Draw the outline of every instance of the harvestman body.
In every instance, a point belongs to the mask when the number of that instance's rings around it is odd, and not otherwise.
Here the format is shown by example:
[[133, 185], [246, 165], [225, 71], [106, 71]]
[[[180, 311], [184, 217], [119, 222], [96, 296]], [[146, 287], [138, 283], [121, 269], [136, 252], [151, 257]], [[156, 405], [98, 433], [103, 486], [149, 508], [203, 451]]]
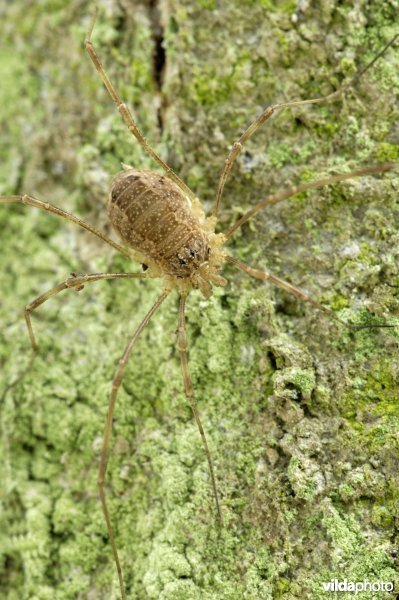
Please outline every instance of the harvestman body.
[[[158, 165], [164, 170], [164, 174], [127, 167], [113, 179], [108, 202], [108, 215], [114, 228], [127, 247], [120, 245], [77, 217], [31, 196], [0, 196], [0, 203], [16, 202], [40, 208], [58, 215], [89, 231], [121, 253], [142, 263], [145, 272], [135, 273], [98, 273], [79, 276], [73, 275], [27, 305], [24, 313], [33, 351], [32, 361], [38, 351], [29, 314], [51, 297], [66, 289], [82, 289], [86, 284], [103, 279], [134, 278], [163, 278], [164, 290], [142, 321], [127, 345], [115, 373], [104, 432], [98, 479], [99, 493], [118, 575], [121, 597], [126, 598], [123, 576], [114, 535], [109, 516], [104, 487], [113, 417], [117, 394], [129, 356], [136, 341], [158, 308], [174, 288], [180, 295], [178, 326], [178, 343], [186, 397], [189, 401], [200, 432], [208, 463], [213, 492], [215, 498], [217, 518], [221, 519], [221, 511], [211, 455], [193, 396], [193, 388], [188, 366], [187, 343], [185, 325], [185, 308], [187, 295], [196, 288], [206, 297], [212, 295], [212, 285], [222, 286], [228, 283], [220, 274], [225, 262], [229, 262], [248, 274], [260, 280], [272, 282], [286, 291], [328, 313], [346, 326], [354, 328], [369, 327], [352, 325], [342, 321], [328, 308], [320, 304], [298, 288], [268, 272], [255, 269], [228, 255], [222, 246], [237, 229], [251, 217], [267, 206], [281, 201], [301, 192], [362, 175], [380, 173], [398, 167], [396, 163], [387, 163], [363, 168], [349, 173], [328, 177], [282, 191], [258, 203], [244, 215], [225, 233], [215, 233], [218, 212], [225, 183], [235, 160], [246, 142], [273, 113], [284, 108], [331, 101], [340, 95], [344, 87], [325, 97], [308, 100], [283, 103], [268, 107], [248, 128], [233, 146], [225, 162], [218, 186], [215, 205], [211, 215], [207, 217], [199, 201], [192, 192], [147, 143], [105, 72], [91, 41], [91, 36], [97, 14], [90, 23], [85, 43], [86, 49], [128, 128]], [[348, 85], [352, 85], [397, 39], [397, 34]]]

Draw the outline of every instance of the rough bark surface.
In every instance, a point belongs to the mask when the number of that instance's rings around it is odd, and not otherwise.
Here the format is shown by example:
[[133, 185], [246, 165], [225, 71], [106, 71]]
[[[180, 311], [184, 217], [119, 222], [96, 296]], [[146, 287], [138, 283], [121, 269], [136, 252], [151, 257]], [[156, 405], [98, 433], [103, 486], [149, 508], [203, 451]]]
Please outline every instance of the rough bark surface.
[[[197, 430], [184, 396], [176, 346], [177, 300], [169, 298], [146, 329], [126, 370], [116, 409], [112, 454], [107, 475], [110, 510], [120, 551], [129, 598], [174, 600], [317, 599], [325, 596], [322, 584], [332, 579], [399, 583], [398, 572], [399, 328], [348, 331], [314, 309], [228, 268], [229, 285], [207, 301], [194, 292], [188, 302], [190, 365], [199, 407], [214, 458], [224, 517], [223, 527], [217, 529], [206, 461]], [[36, 311], [32, 319], [41, 349], [34, 366], [19, 384], [8, 388], [28, 362], [30, 350], [20, 308], [73, 272], [133, 271], [136, 267], [69, 223], [34, 208], [0, 204], [1, 457], [2, 496], [0, 596], [8, 600], [118, 599], [118, 586], [96, 486], [101, 438], [113, 373], [128, 338], [160, 292], [159, 282], [99, 281], [78, 293], [67, 290]], [[93, 38], [102, 60], [147, 138], [210, 208], [222, 166], [233, 141], [267, 104], [330, 93], [362, 67], [397, 31], [397, 1], [318, 2], [255, 0], [166, 0], [142, 2], [108, 0], [102, 3]], [[91, 11], [85, 1], [40, 0], [33, 3], [0, 1], [0, 194], [28, 193], [75, 213], [108, 232], [105, 203], [109, 181], [123, 162], [143, 169], [155, 167], [123, 125], [82, 47]], [[252, 265], [267, 268], [305, 289], [350, 322], [361, 323], [381, 319], [398, 322], [399, 184], [397, 171], [378, 177], [365, 177], [297, 197], [260, 214], [231, 241], [231, 253]], [[262, 128], [246, 146], [227, 185], [221, 215], [223, 230], [259, 199], [288, 185], [399, 157], [399, 47], [393, 48], [336, 103], [283, 112]], [[393, 598], [392, 594], [377, 591], [357, 596], [369, 599]]]

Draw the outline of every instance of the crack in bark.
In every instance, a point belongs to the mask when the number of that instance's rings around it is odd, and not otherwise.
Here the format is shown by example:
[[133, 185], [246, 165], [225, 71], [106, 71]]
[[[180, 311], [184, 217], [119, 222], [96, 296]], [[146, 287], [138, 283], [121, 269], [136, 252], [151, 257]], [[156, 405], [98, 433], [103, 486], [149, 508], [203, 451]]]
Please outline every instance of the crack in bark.
[[166, 55], [163, 43], [164, 41], [164, 28], [161, 21], [161, 16], [159, 4], [159, 0], [149, 0], [148, 4], [150, 21], [154, 46], [153, 59], [153, 75], [156, 91], [159, 95], [160, 101], [159, 107], [157, 111], [158, 124], [161, 134], [163, 131], [164, 121], [163, 117], [164, 111], [164, 103], [165, 101], [162, 92], [164, 78], [166, 59]]

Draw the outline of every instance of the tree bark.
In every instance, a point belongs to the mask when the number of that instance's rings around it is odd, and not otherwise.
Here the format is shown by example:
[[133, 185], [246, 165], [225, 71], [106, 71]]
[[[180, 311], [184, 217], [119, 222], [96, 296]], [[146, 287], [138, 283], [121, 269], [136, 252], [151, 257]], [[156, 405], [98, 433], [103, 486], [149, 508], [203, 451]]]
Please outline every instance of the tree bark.
[[[198, 406], [213, 456], [224, 521], [217, 527], [206, 459], [196, 425], [185, 400], [176, 341], [178, 310], [176, 295], [165, 302], [143, 334], [127, 366], [117, 402], [107, 483], [107, 495], [129, 599], [320, 599], [325, 581], [398, 582], [396, 551], [398, 544], [398, 327], [351, 330], [283, 292], [226, 267], [227, 285], [208, 300], [193, 292], [188, 299], [189, 360]], [[1, 204], [1, 300], [2, 548], [1, 596], [8, 599], [119, 598], [119, 588], [97, 492], [99, 454], [112, 378], [127, 340], [162, 290], [159, 281], [107, 281], [94, 283], [78, 293], [66, 290], [34, 312], [32, 319], [40, 350], [31, 370], [14, 386], [30, 359], [29, 340], [20, 309], [72, 273], [135, 271], [137, 266], [69, 223], [34, 208]], [[261, 0], [147, 1], [114, 0], [101, 4], [93, 39], [104, 66], [149, 141], [210, 210], [227, 152], [249, 124], [269, 104], [330, 94], [365, 66], [395, 33], [396, 8], [393, 2], [322, 3]], [[158, 168], [126, 129], [83, 48], [91, 9], [80, 1], [0, 2], [0, 194], [30, 194], [74, 213], [111, 235], [105, 209], [108, 186], [123, 162], [139, 168]], [[350, 323], [398, 323], [398, 169], [383, 175], [358, 178], [301, 195], [263, 211], [230, 239], [229, 252], [252, 266], [266, 269], [302, 288]], [[399, 161], [398, 43], [335, 102], [283, 111], [265, 124], [246, 145], [225, 188], [219, 226], [222, 232], [259, 200], [288, 186], [382, 161]], [[377, 590], [366, 598], [393, 597]]]

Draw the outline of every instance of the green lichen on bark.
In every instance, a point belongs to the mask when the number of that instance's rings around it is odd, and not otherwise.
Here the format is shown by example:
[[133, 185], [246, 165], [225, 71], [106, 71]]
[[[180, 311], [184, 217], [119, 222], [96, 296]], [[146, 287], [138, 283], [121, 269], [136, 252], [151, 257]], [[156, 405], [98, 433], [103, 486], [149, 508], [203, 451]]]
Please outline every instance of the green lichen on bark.
[[[110, 510], [117, 537], [129, 598], [194, 599], [320, 599], [323, 580], [398, 581], [395, 553], [398, 543], [398, 329], [349, 331], [279, 291], [226, 269], [229, 285], [208, 301], [194, 293], [189, 297], [188, 320], [191, 369], [197, 400], [214, 458], [224, 517], [223, 527], [216, 527], [206, 462], [196, 427], [184, 397], [175, 341], [177, 299], [168, 300], [145, 331], [129, 363], [118, 400], [107, 481]], [[132, 265], [71, 225], [32, 208], [2, 204], [0, 212], [2, 443], [1, 596], [8, 599], [118, 598], [118, 585], [97, 493], [96, 481], [102, 433], [113, 373], [128, 337], [160, 292], [158, 282], [102, 282], [48, 301], [33, 318], [41, 350], [31, 370], [17, 386], [6, 389], [29, 361], [29, 343], [19, 309], [72, 272], [133, 270]], [[395, 2], [303, 3], [266, 1], [200, 2], [165, 0], [155, 3], [125, 1], [104, 3], [93, 37], [104, 63], [151, 143], [210, 208], [224, 160], [233, 141], [266, 104], [329, 93], [368, 62], [395, 32]], [[126, 131], [82, 48], [90, 13], [85, 2], [43, 0], [33, 3], [1, 3], [0, 60], [0, 193], [29, 193], [74, 212], [107, 231], [105, 204], [108, 184], [122, 162], [146, 169], [155, 166]], [[241, 259], [273, 271], [304, 288], [354, 324], [383, 319], [395, 322], [398, 312], [398, 172], [378, 177], [367, 177], [303, 195], [259, 215], [232, 240], [231, 251]], [[266, 194], [301, 181], [385, 160], [398, 160], [398, 48], [393, 48], [338, 102], [279, 114], [249, 141], [227, 184], [220, 221], [223, 229]], [[163, 75], [154, 72], [154, 51], [161, 31], [166, 59]], [[366, 598], [389, 597], [377, 592]]]

